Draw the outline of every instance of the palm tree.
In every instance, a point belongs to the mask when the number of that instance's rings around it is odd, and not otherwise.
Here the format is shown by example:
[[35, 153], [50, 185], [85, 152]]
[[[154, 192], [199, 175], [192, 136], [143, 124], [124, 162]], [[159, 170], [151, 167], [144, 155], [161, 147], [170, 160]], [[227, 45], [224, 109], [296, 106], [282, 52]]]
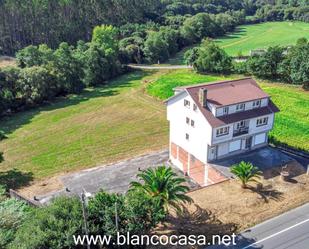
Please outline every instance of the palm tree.
[[242, 188], [246, 188], [247, 187], [247, 183], [251, 181], [256, 183], [256, 179], [259, 178], [262, 173], [262, 172], [258, 170], [259, 169], [251, 164], [253, 163], [241, 161], [239, 164], [236, 164], [231, 167], [231, 172], [236, 175], [236, 176], [241, 182], [241, 186]]
[[141, 182], [131, 182], [131, 190], [141, 190], [156, 200], [160, 206], [167, 212], [169, 206], [173, 207], [177, 211], [181, 211], [181, 203], [191, 203], [192, 199], [185, 194], [189, 189], [189, 187], [184, 185], [185, 179], [176, 175], [173, 171], [171, 167], [161, 166], [154, 169], [150, 168], [136, 175]]

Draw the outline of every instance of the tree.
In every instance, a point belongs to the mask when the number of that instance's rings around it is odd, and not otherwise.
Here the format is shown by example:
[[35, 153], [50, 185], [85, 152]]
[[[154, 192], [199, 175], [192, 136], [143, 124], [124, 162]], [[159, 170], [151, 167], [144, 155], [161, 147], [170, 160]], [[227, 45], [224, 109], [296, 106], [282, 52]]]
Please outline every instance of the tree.
[[144, 50], [143, 50], [147, 60], [150, 62], [165, 61], [169, 56], [169, 50], [168, 52], [169, 45], [165, 39], [164, 38], [162, 33], [160, 32], [151, 31], [148, 35], [144, 45]]
[[47, 206], [34, 209], [18, 230], [14, 240], [10, 246], [13, 249], [39, 249], [43, 248], [64, 249], [75, 248], [73, 237], [73, 235], [79, 235], [83, 234], [83, 223], [81, 203], [77, 197], [60, 197], [53, 200], [52, 203]]
[[50, 74], [48, 70], [42, 67], [36, 66], [28, 67], [21, 70], [17, 83], [20, 90], [21, 96], [20, 96], [22, 100], [25, 105], [30, 106], [36, 104], [41, 103], [45, 100], [52, 98], [55, 94], [57, 86], [56, 85], [56, 81], [52, 75]]
[[85, 76], [84, 81], [86, 85], [93, 85], [91, 86], [102, 84], [107, 80], [121, 73], [121, 65], [118, 59], [119, 51], [117, 35], [118, 32], [117, 29], [111, 26], [102, 25], [94, 28], [92, 40], [90, 45], [85, 54], [86, 67], [85, 68]]
[[[166, 214], [163, 209], [161, 209], [155, 204], [154, 200], [140, 191], [132, 191], [125, 195], [112, 193], [110, 194], [100, 190], [94, 197], [89, 200], [89, 218], [90, 230], [92, 234], [103, 234], [112, 235], [114, 240], [118, 232], [121, 234], [125, 234], [128, 232], [132, 234], [146, 234], [160, 222], [165, 218]], [[116, 218], [117, 220], [117, 227], [116, 224]]]
[[204, 13], [200, 13], [196, 15], [185, 20], [181, 29], [181, 33], [183, 37], [187, 40], [189, 44], [195, 43], [201, 40], [206, 37], [211, 37], [215, 36], [217, 27], [213, 20], [211, 18], [209, 14]]
[[242, 188], [246, 188], [247, 187], [247, 183], [251, 181], [256, 181], [257, 177], [258, 179], [262, 173], [262, 172], [258, 170], [259, 169], [251, 164], [252, 163], [241, 161], [240, 163], [232, 166], [231, 169], [231, 173], [235, 174], [237, 178], [241, 181], [241, 186]]
[[60, 93], [77, 93], [82, 90], [84, 86], [82, 81], [84, 76], [83, 67], [83, 58], [79, 57], [79, 54], [75, 54], [74, 48], [63, 42], [60, 44], [58, 49], [54, 53], [54, 61], [53, 61], [50, 69], [54, 72], [57, 78]]
[[228, 73], [231, 71], [232, 67], [232, 59], [227, 55], [225, 51], [218, 46], [213, 42], [207, 39], [205, 40], [204, 40], [199, 48], [197, 58], [193, 64], [196, 70], [200, 72], [215, 73]]
[[31, 208], [25, 203], [21, 201], [14, 199], [6, 198], [4, 197], [5, 193], [5, 188], [0, 188], [0, 248], [10, 248], [9, 245], [14, 239], [16, 231], [17, 231], [24, 221], [28, 216], [31, 210]]
[[149, 196], [153, 198], [157, 202], [158, 206], [163, 208], [167, 211], [170, 206], [178, 211], [182, 210], [181, 209], [180, 203], [188, 203], [193, 202], [191, 198], [185, 194], [189, 189], [189, 187], [184, 185], [185, 179], [177, 176], [173, 171], [171, 167], [161, 166], [154, 169], [150, 168], [142, 172], [137, 175], [138, 179], [142, 182], [137, 182], [135, 181], [131, 183], [131, 190], [141, 190]]

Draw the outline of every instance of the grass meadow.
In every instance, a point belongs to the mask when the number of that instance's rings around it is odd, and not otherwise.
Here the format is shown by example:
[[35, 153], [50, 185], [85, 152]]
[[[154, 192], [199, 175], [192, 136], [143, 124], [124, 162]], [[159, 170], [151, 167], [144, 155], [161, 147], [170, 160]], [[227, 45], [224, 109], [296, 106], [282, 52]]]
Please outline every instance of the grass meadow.
[[132, 157], [152, 151], [160, 150], [168, 146], [168, 124], [166, 120], [166, 113], [164, 105], [143, 92], [143, 84], [150, 78], [156, 78], [159, 73], [137, 71], [120, 77], [114, 80], [107, 86], [87, 89], [80, 95], [74, 95], [46, 106], [19, 113], [0, 121], [0, 130], [5, 132], [8, 137], [0, 142], [0, 151], [4, 152], [5, 161], [0, 166], [0, 172], [8, 171], [14, 168], [20, 171], [33, 173], [34, 179], [39, 179], [67, 172], [91, 167]]
[[240, 53], [243, 55], [249, 55], [250, 50], [255, 49], [264, 48], [264, 49], [270, 46], [281, 45], [287, 46], [295, 44], [298, 38], [303, 37], [309, 38], [309, 24], [302, 22], [267, 22], [258, 24], [250, 25], [243, 25], [236, 28], [235, 32], [229, 34], [221, 38], [215, 40], [228, 54], [232, 56], [236, 56]]

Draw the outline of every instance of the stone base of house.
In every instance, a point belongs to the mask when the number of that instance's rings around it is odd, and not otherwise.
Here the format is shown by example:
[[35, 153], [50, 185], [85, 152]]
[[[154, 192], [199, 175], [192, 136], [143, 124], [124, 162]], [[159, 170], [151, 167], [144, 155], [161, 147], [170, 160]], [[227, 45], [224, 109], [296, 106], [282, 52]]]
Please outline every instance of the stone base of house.
[[205, 186], [221, 182], [228, 179], [218, 171], [209, 165], [202, 162], [182, 148], [174, 143], [170, 143], [170, 159], [172, 163], [180, 169], [191, 178], [201, 186]]

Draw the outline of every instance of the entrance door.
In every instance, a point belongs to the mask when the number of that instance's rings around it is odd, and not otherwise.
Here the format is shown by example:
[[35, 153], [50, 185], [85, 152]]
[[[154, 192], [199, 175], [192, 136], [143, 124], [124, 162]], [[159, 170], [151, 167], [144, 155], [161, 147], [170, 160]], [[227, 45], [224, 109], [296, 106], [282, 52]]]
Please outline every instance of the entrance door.
[[252, 137], [251, 136], [247, 138], [246, 137], [245, 144], [245, 149], [251, 149], [252, 143]]

